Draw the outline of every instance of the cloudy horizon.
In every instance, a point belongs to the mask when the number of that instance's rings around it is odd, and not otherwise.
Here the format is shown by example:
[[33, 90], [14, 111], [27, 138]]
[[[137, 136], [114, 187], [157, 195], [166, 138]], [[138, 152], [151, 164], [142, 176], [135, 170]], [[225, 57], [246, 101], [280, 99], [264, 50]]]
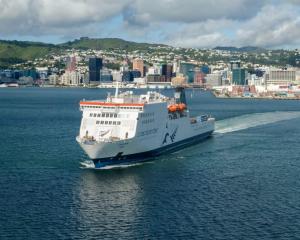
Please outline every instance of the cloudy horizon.
[[254, 46], [268, 48], [299, 48], [300, 42], [300, 0], [214, 0], [210, 1], [198, 0], [154, 0], [150, 1], [142, 0], [66, 0], [62, 1], [38, 0], [0, 0], [0, 39], [17, 40], [28, 40], [55, 43], [59, 43], [85, 36], [93, 38], [104, 38], [108, 37], [121, 38], [131, 41], [159, 43], [182, 47], [209, 48], [219, 46]]

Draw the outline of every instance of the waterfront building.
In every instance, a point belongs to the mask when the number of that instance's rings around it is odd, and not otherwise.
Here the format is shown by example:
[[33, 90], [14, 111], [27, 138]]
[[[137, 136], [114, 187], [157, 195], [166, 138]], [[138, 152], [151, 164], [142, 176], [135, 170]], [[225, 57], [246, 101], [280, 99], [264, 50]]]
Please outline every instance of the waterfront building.
[[175, 78], [174, 76], [171, 81], [173, 86], [183, 86], [187, 84], [187, 78], [182, 74], [177, 74]]
[[59, 82], [59, 78], [57, 74], [53, 74], [49, 76], [49, 84], [52, 85], [57, 85], [61, 82]]
[[133, 70], [137, 70], [140, 71], [142, 78], [144, 75], [144, 63], [143, 59], [137, 58], [133, 60]]
[[145, 80], [144, 76], [143, 78], [141, 77], [139, 78], [134, 78], [134, 83], [142, 85], [146, 83]]
[[265, 76], [265, 78], [267, 85], [271, 84], [278, 85], [284, 85], [295, 84], [296, 82], [296, 71], [292, 69], [286, 70], [275, 69], [271, 69]]
[[298, 71], [296, 71], [296, 84], [300, 85], [300, 70]]
[[177, 61], [174, 61], [173, 64], [173, 73], [179, 73], [179, 65]]
[[36, 70], [34, 69], [28, 69], [27, 71], [26, 69], [23, 73], [23, 76], [28, 77], [32, 77], [33, 80], [36, 80], [38, 78], [38, 74]]
[[242, 68], [236, 68], [232, 70], [232, 83], [236, 85], [244, 85], [248, 84], [246, 82], [246, 70]]
[[66, 71], [61, 77], [60, 82], [62, 85], [71, 86], [77, 86], [81, 84], [82, 80], [81, 76], [78, 72], [74, 71], [70, 72], [71, 71]]
[[147, 83], [160, 82], [161, 82], [161, 75], [159, 74], [148, 74], [147, 77]]
[[122, 81], [125, 82], [132, 82], [134, 79], [132, 74], [131, 71], [124, 71], [122, 77]]
[[173, 71], [173, 66], [169, 64], [162, 64], [162, 75], [165, 83], [166, 82], [171, 82]]
[[131, 71], [124, 71], [122, 77], [122, 81], [126, 82], [130, 82], [134, 81], [134, 78], [141, 78], [142, 76], [141, 77], [141, 72], [137, 70], [133, 70]]
[[157, 68], [153, 66], [154, 67], [149, 67], [148, 71], [148, 75], [159, 74], [160, 74], [160, 69]]
[[17, 82], [21, 87], [21, 85], [28, 86], [33, 86], [34, 82], [32, 77], [20, 77]]
[[102, 69], [100, 72], [100, 82], [111, 82], [113, 81], [113, 77], [111, 73], [108, 69]]
[[216, 72], [216, 73], [207, 74], [206, 77], [206, 86], [214, 87], [219, 86], [223, 85], [222, 84], [222, 74], [220, 72]]
[[102, 58], [96, 57], [92, 57], [90, 58], [89, 59], [89, 81], [92, 82], [100, 82], [100, 71], [102, 68]]
[[122, 80], [122, 73], [119, 71], [112, 71], [112, 74], [111, 72], [114, 81], [116, 81], [121, 82]]
[[133, 71], [130, 71], [133, 77], [134, 78], [138, 78], [142, 77], [142, 75], [140, 71], [136, 70], [131, 70]]

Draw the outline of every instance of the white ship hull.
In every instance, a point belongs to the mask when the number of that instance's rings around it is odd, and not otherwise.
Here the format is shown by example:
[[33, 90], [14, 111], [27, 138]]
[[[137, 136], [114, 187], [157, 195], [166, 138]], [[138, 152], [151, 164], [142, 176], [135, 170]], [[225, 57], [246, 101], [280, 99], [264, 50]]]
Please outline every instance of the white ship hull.
[[[130, 110], [122, 110], [124, 105], [109, 104], [110, 107], [102, 107], [108, 105], [103, 103], [99, 103], [99, 110], [92, 107], [84, 110], [80, 133], [76, 140], [87, 154], [94, 162], [96, 168], [100, 168], [109, 165], [114, 165], [135, 162], [146, 161], [156, 156], [170, 152], [175, 152], [187, 146], [193, 145], [210, 136], [214, 129], [214, 119], [206, 117], [189, 118], [188, 111], [178, 111], [170, 113], [167, 102], [161, 101], [154, 104], [134, 105], [136, 107], [127, 107], [126, 103], [124, 109]], [[104, 111], [111, 112], [113, 110], [105, 110], [105, 108], [109, 109], [113, 109], [114, 113], [103, 113]], [[96, 105], [89, 102], [85, 105]]]

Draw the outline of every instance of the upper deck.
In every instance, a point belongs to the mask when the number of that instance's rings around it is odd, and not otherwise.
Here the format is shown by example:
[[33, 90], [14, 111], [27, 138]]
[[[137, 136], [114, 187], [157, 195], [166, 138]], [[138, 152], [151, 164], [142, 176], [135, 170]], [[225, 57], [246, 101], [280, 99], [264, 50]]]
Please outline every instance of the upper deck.
[[139, 95], [134, 95], [132, 91], [128, 91], [115, 96], [108, 95], [107, 99], [105, 100], [96, 100], [86, 101], [84, 100], [80, 102], [80, 106], [82, 110], [85, 108], [101, 108], [105, 109], [116, 108], [116, 107], [120, 109], [134, 109], [143, 110], [143, 107], [148, 104], [154, 104], [166, 102], [171, 101], [170, 99], [159, 93], [155, 92], [147, 92], [147, 94]]

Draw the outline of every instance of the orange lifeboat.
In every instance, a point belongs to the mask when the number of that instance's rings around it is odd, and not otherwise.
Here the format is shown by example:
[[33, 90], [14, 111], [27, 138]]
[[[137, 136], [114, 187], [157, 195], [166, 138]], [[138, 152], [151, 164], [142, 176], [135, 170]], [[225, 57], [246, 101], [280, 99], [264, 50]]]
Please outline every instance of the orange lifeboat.
[[177, 111], [177, 106], [173, 104], [173, 105], [168, 106], [168, 111], [173, 112]]
[[177, 109], [180, 111], [184, 111], [186, 108], [186, 104], [182, 103], [181, 103], [177, 105]]

